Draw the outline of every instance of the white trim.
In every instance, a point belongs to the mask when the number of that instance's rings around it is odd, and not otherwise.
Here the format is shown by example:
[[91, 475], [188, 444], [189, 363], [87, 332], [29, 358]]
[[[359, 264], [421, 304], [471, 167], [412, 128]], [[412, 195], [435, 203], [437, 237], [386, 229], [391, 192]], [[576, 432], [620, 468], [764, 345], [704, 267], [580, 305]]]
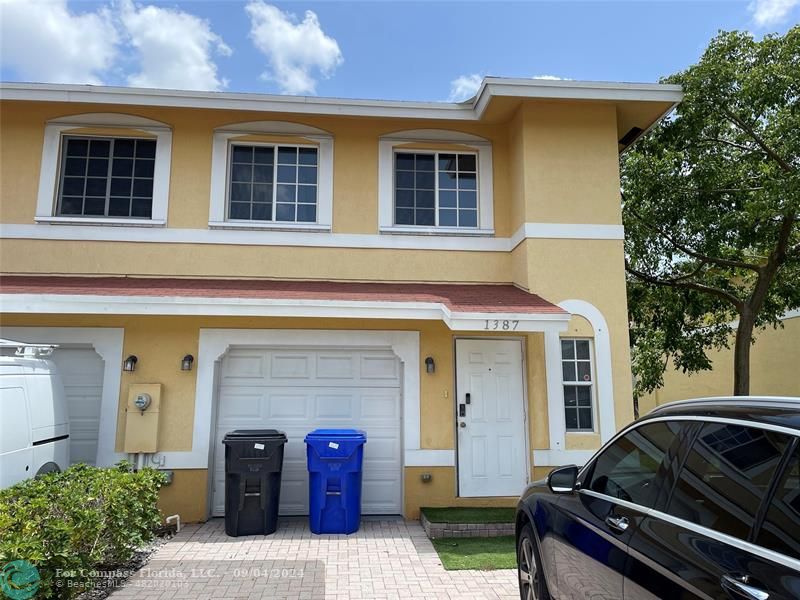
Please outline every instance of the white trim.
[[[404, 235], [330, 233], [326, 231], [312, 231], [318, 226], [302, 227], [314, 235], [299, 235], [295, 232], [275, 230], [261, 231], [258, 227], [244, 224], [215, 221], [208, 223], [212, 229], [165, 228], [141, 227], [153, 222], [126, 222], [118, 227], [95, 227], [87, 224], [88, 219], [70, 219], [70, 225], [65, 225], [60, 218], [49, 218], [50, 224], [0, 224], [0, 239], [37, 239], [83, 241], [119, 241], [143, 243], [167, 243], [223, 245], [398, 249], [421, 250], [447, 250], [493, 252], [509, 252], [524, 239], [623, 239], [608, 237], [606, 228], [617, 226], [597, 225], [527, 223], [532, 226], [528, 232], [522, 227], [511, 238], [493, 237], [491, 231], [473, 230], [459, 234], [437, 230], [431, 236], [417, 229], [407, 235], [401, 228], [392, 228], [392, 233], [404, 233]], [[546, 225], [546, 231], [540, 230], [539, 225]]]
[[[544, 333], [546, 376], [548, 411], [549, 451], [558, 453], [566, 451], [566, 432], [564, 408], [564, 400], [561, 369], [561, 353], [560, 338], [557, 332], [552, 331]], [[534, 450], [534, 466], [541, 464], [536, 453], [542, 451]], [[545, 462], [549, 465], [555, 463]]]
[[553, 314], [454, 312], [441, 302], [345, 301], [337, 300], [249, 298], [174, 296], [131, 296], [56, 294], [13, 294], [0, 294], [0, 303], [5, 313], [36, 314], [115, 314], [138, 315], [259, 316], [288, 317], [443, 320], [453, 331], [484, 331], [486, 321], [502, 320], [519, 321], [514, 332], [565, 331], [570, 317], [567, 313]]
[[14, 83], [3, 83], [0, 87], [0, 100], [13, 100], [196, 108], [331, 115], [461, 120], [472, 121], [480, 120], [493, 96], [529, 98], [660, 102], [680, 103], [684, 95], [679, 85], [575, 81], [567, 80], [555, 81], [528, 79], [485, 78], [476, 96], [465, 103], [360, 100], [237, 93], [164, 90], [82, 85]]
[[[84, 226], [95, 225], [123, 225], [143, 226], [165, 225], [167, 221], [171, 162], [172, 131], [162, 123], [141, 117], [131, 115], [104, 113], [90, 113], [51, 120], [45, 124], [35, 220], [42, 223], [79, 223]], [[155, 164], [154, 169], [152, 210], [150, 219], [102, 217], [63, 217], [55, 214], [59, 179], [61, 143], [63, 135], [67, 134], [76, 129], [97, 127], [132, 130], [133, 129], [153, 136], [156, 140]]]
[[624, 229], [623, 225], [603, 224], [573, 224], [551, 223], [538, 223], [528, 222], [519, 227], [510, 238], [511, 250], [526, 239], [585, 239], [608, 240], [624, 240]]
[[561, 450], [551, 449], [549, 450], [534, 450], [533, 455], [534, 467], [556, 467], [571, 464], [581, 466], [587, 463], [592, 457], [597, 450]]
[[235, 329], [210, 329], [201, 328], [199, 334], [192, 446], [192, 450], [184, 452], [160, 452], [150, 457], [150, 464], [165, 468], [210, 468], [210, 461], [213, 455], [211, 445], [215, 424], [214, 414], [216, 369], [221, 358], [231, 346], [330, 347], [391, 348], [402, 364], [403, 400], [403, 447], [411, 461], [419, 460], [415, 452], [420, 450], [420, 366], [419, 333], [408, 331], [307, 330]]
[[404, 467], [416, 467], [455, 466], [455, 451], [448, 449], [420, 449], [412, 450], [406, 449], [404, 454], [405, 458]]
[[[571, 299], [557, 304], [570, 314], [583, 317], [589, 322], [593, 329], [594, 372], [595, 376], [594, 386], [595, 412], [597, 423], [596, 428], [603, 444], [612, 438], [616, 431], [616, 417], [613, 388], [613, 376], [610, 338], [607, 323], [602, 313], [592, 304], [583, 300]], [[534, 465], [540, 466], [544, 460], [547, 465], [558, 464], [564, 461], [553, 457], [582, 456], [563, 453], [584, 452], [566, 449], [566, 428], [564, 418], [564, 403], [562, 377], [560, 339], [558, 333], [552, 330], [545, 332], [545, 359], [547, 376], [549, 449], [534, 450]]]
[[[494, 232], [492, 143], [487, 140], [465, 132], [431, 129], [420, 129], [396, 132], [380, 137], [378, 145], [378, 183], [379, 229], [382, 233], [407, 233], [412, 232], [445, 235], [459, 234], [486, 235]], [[398, 146], [415, 142], [463, 145], [465, 150], [474, 151], [477, 155], [478, 201], [478, 228], [423, 227], [397, 226], [394, 222], [394, 153]]]
[[[309, 229], [330, 230], [332, 222], [333, 186], [333, 136], [318, 128], [282, 121], [257, 121], [223, 126], [215, 130], [213, 135], [212, 150], [209, 219], [209, 227], [243, 227], [255, 229], [301, 230]], [[251, 134], [289, 136], [300, 137], [315, 143], [319, 149], [317, 193], [317, 220], [316, 224], [281, 222], [228, 222], [226, 217], [228, 174], [230, 144], [237, 138]]]
[[5, 326], [0, 329], [0, 337], [37, 343], [72, 344], [89, 344], [104, 362], [101, 408], [96, 466], [111, 466], [120, 460], [125, 459], [126, 455], [115, 451], [123, 350], [124, 329], [120, 328], [52, 327], [31, 327]]

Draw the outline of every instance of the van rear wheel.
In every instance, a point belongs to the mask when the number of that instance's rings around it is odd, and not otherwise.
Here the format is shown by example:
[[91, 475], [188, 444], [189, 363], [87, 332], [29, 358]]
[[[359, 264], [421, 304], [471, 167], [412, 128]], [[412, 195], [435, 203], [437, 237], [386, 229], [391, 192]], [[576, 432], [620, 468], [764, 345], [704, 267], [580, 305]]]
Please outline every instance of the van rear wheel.
[[50, 473], [56, 473], [61, 472], [59, 465], [54, 462], [47, 462], [39, 468], [35, 475], [37, 477]]

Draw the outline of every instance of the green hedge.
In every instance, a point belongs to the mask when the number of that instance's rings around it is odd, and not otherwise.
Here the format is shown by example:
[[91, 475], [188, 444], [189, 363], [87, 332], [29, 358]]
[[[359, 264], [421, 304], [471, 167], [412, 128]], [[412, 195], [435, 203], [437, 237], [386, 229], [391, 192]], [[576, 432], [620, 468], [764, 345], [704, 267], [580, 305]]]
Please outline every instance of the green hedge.
[[[8, 562], [21, 559], [29, 561], [38, 568], [41, 579], [38, 598], [69, 598], [86, 589], [81, 584], [91, 584], [87, 572], [102, 566], [111, 566], [123, 563], [131, 558], [135, 550], [152, 539], [156, 528], [162, 523], [157, 504], [158, 492], [165, 480], [163, 473], [149, 468], [134, 472], [129, 463], [123, 462], [112, 468], [97, 468], [78, 463], [62, 473], [53, 473], [27, 480], [0, 492], [0, 567]], [[64, 572], [74, 573], [74, 577], [63, 577]]]

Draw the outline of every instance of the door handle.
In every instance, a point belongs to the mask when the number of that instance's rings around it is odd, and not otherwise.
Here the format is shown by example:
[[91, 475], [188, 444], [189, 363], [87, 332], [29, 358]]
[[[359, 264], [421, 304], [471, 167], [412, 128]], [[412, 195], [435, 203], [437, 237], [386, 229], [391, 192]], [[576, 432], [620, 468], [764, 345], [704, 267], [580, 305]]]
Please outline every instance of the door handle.
[[748, 576], [737, 576], [725, 574], [721, 577], [720, 583], [723, 589], [734, 594], [737, 598], [743, 598], [747, 600], [767, 600], [769, 597], [769, 593], [762, 589], [750, 585]]
[[466, 406], [464, 403], [460, 403], [459, 406], [459, 416], [461, 417], [465, 417], [466, 415]]
[[609, 515], [605, 520], [606, 524], [613, 530], [618, 533], [622, 533], [626, 531], [630, 524], [628, 517], [620, 517]]

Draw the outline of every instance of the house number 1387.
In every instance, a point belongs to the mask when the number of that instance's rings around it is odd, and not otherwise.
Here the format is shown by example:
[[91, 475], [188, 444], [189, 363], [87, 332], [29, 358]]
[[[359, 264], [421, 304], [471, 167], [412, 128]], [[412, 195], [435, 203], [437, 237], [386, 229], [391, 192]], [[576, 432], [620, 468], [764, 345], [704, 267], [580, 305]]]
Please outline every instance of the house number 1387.
[[513, 331], [517, 329], [520, 320], [485, 320], [485, 330], [494, 330]]

